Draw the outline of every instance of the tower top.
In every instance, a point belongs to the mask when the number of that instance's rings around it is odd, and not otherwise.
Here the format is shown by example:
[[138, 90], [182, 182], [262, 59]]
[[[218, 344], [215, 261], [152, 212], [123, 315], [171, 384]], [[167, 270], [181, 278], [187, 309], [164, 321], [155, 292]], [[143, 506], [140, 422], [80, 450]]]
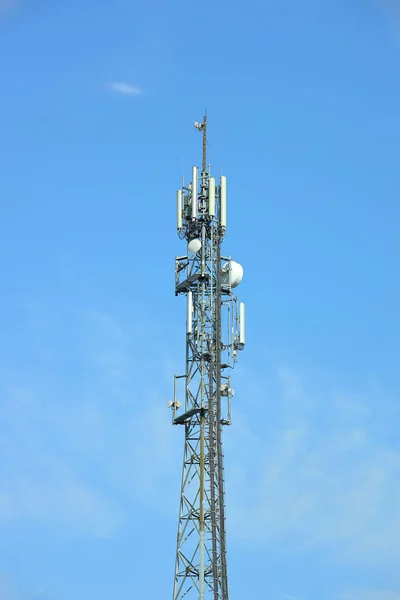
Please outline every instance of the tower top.
[[202, 169], [203, 173], [206, 173], [207, 165], [206, 153], [207, 145], [207, 116], [205, 115], [202, 122], [200, 123], [196, 122], [195, 121], [194, 126], [198, 131], [202, 131], [203, 135], [203, 162]]

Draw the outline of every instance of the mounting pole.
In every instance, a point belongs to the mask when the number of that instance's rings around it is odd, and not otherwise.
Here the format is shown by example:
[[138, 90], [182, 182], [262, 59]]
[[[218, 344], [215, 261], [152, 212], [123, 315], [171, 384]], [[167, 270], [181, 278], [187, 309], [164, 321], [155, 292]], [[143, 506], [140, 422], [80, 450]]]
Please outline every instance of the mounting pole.
[[203, 118], [202, 128], [203, 134], [203, 162], [202, 169], [203, 173], [206, 173], [207, 167], [206, 151], [207, 149], [207, 118], [206, 114]]
[[204, 433], [205, 426], [204, 415], [202, 411], [201, 415], [200, 430], [200, 512], [199, 516], [200, 536], [200, 549], [199, 556], [200, 560], [199, 571], [199, 600], [204, 600], [204, 554], [205, 550], [204, 537], [204, 530], [205, 526], [204, 519], [204, 483], [205, 475], [204, 471], [205, 463], [205, 431]]

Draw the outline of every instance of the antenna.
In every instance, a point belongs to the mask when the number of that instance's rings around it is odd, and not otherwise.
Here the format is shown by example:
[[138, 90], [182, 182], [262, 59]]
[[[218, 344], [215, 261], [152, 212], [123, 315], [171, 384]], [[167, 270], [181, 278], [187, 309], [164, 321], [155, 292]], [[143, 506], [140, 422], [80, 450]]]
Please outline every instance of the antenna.
[[173, 600], [228, 600], [228, 584], [225, 523], [225, 500], [222, 431], [224, 426], [231, 424], [231, 399], [234, 394], [228, 372], [237, 363], [238, 353], [245, 345], [245, 306], [234, 296], [234, 290], [242, 281], [243, 269], [240, 264], [221, 255], [221, 246], [226, 232], [226, 177], [221, 175], [219, 186], [207, 170], [207, 116], [201, 123], [195, 122], [195, 128], [203, 133], [202, 171], [200, 177], [197, 166], [192, 167], [192, 183], [177, 191], [177, 228], [180, 239], [186, 241], [186, 254], [175, 258], [175, 296], [186, 296], [186, 356], [185, 373], [174, 376], [174, 398], [167, 404], [172, 410], [172, 424], [184, 426], [184, 452], [173, 595]]
[[203, 149], [202, 168], [202, 172], [206, 174], [207, 168], [207, 160], [206, 156], [207, 142], [207, 116], [206, 114], [203, 118], [203, 122], [200, 123], [195, 121], [194, 126], [198, 131], [202, 131], [203, 135]]

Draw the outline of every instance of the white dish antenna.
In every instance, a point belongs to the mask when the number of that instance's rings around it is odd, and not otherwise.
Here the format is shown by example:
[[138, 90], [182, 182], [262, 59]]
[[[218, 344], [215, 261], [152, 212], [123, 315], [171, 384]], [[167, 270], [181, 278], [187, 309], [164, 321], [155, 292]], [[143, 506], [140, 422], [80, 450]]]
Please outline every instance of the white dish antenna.
[[223, 265], [222, 270], [222, 285], [228, 285], [232, 288], [237, 287], [241, 282], [243, 278], [244, 271], [242, 266], [238, 263], [232, 260], [230, 260]]
[[196, 238], [194, 239], [193, 239], [189, 242], [188, 247], [189, 252], [191, 252], [195, 254], [200, 250], [202, 245], [200, 240]]

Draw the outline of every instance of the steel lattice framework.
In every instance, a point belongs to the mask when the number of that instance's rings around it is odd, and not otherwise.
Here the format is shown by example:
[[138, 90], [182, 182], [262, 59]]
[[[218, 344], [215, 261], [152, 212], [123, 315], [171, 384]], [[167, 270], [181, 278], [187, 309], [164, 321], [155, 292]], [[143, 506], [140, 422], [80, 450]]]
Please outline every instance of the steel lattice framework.
[[[194, 126], [203, 133], [203, 165], [200, 175], [197, 167], [193, 167], [191, 183], [177, 192], [177, 223], [179, 236], [188, 243], [188, 255], [176, 257], [176, 295], [185, 295], [187, 299], [186, 346], [186, 370], [183, 375], [175, 376], [174, 399], [170, 403], [173, 413], [173, 424], [184, 426], [185, 436], [173, 600], [192, 599], [228, 600], [228, 587], [225, 522], [224, 479], [222, 432], [223, 425], [230, 425], [230, 402], [233, 394], [229, 376], [224, 374], [236, 363], [238, 351], [244, 347], [244, 305], [237, 302], [232, 290], [242, 278], [243, 268], [229, 258], [221, 257], [221, 245], [226, 229], [226, 178], [221, 176], [219, 186], [210, 174], [206, 162], [206, 144], [207, 122], [205, 116], [203, 122]], [[184, 398], [183, 410], [179, 397]]]

